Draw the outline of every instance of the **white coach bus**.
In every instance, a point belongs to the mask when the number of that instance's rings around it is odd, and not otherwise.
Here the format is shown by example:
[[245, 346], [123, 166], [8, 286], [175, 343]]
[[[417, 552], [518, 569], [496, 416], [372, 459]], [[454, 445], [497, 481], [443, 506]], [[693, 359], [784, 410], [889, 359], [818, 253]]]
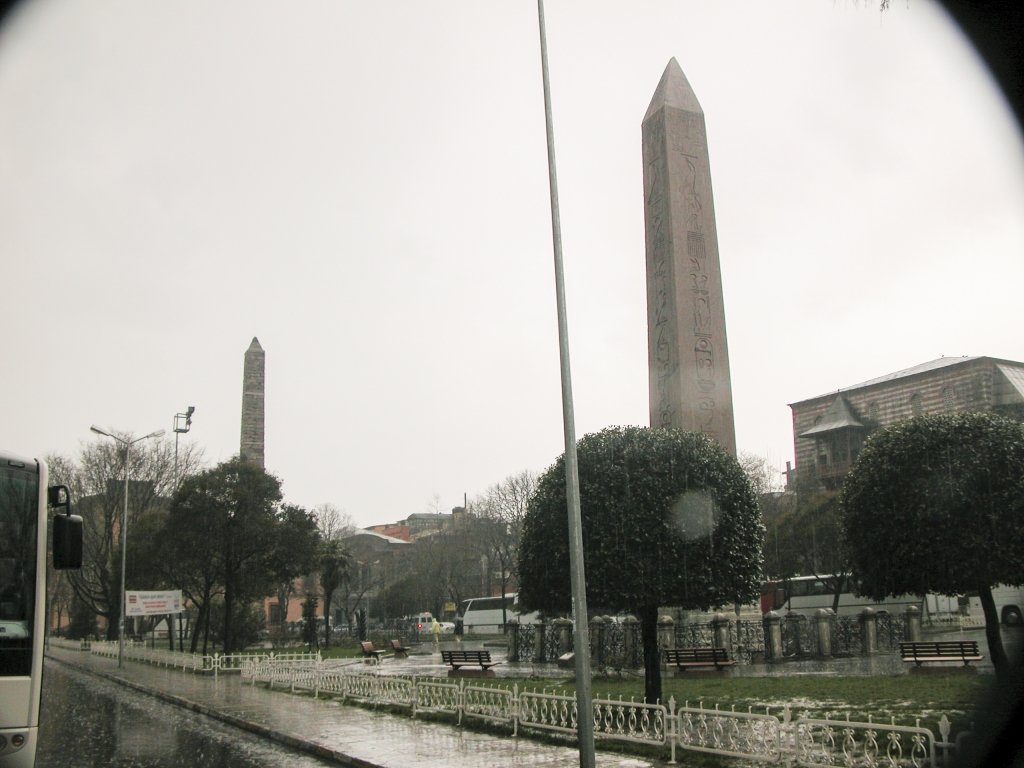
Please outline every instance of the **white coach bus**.
[[504, 632], [503, 621], [508, 621], [515, 615], [520, 623], [528, 623], [536, 621], [539, 616], [536, 612], [519, 616], [517, 611], [518, 603], [518, 597], [516, 593], [508, 593], [503, 597], [482, 597], [474, 598], [463, 601], [461, 608], [460, 616], [465, 634], [498, 634]]
[[35, 758], [41, 689], [46, 598], [47, 504], [56, 508], [64, 508], [65, 514], [54, 514], [53, 560], [55, 568], [77, 568], [81, 566], [82, 540], [81, 518], [70, 514], [70, 493], [66, 486], [47, 487], [48, 471], [45, 462], [0, 451], [0, 768], [32, 768]]

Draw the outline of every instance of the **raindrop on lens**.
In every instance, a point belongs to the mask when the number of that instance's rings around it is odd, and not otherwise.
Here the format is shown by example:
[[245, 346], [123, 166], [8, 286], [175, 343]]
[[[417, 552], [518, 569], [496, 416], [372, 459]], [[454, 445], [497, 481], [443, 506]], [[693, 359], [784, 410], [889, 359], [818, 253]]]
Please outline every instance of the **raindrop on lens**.
[[718, 506], [710, 492], [703, 491], [688, 491], [682, 494], [673, 505], [671, 510], [672, 522], [680, 536], [687, 540], [698, 540], [709, 536], [714, 532], [720, 513]]

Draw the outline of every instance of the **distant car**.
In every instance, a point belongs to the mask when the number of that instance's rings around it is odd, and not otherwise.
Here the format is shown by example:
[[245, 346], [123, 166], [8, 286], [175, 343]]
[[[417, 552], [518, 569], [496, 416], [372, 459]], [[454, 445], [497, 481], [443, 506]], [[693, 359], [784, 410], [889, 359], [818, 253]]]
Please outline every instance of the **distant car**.
[[455, 624], [451, 622], [439, 622], [441, 629], [441, 634], [453, 634], [455, 629]]

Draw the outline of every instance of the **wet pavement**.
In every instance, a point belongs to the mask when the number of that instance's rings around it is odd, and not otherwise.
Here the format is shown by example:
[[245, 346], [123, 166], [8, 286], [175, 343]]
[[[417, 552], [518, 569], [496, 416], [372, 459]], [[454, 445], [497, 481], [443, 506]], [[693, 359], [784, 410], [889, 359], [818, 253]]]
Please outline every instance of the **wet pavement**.
[[[43, 711], [54, 710], [54, 717], [40, 737], [40, 754], [58, 755], [75, 744], [59, 737], [70, 729], [81, 736], [78, 724], [86, 713], [81, 708], [91, 709], [108, 722], [96, 729], [98, 746], [89, 748], [89, 753], [116, 754], [117, 749], [134, 749], [141, 757], [129, 762], [82, 762], [75, 765], [185, 766], [278, 765], [270, 759], [265, 762], [161, 762], [174, 730], [159, 726], [159, 719], [137, 719], [137, 728], [117, 714], [125, 707], [115, 707], [109, 712], [94, 703], [101, 685], [112, 686], [110, 682], [67, 669], [63, 662], [187, 700], [230, 718], [237, 718], [269, 731], [336, 753], [334, 762], [344, 762], [347, 755], [356, 764], [394, 768], [416, 768], [460, 766], [467, 768], [501, 768], [531, 765], [559, 768], [578, 765], [578, 752], [573, 748], [486, 734], [441, 723], [434, 723], [303, 696], [291, 696], [244, 683], [238, 675], [202, 676], [128, 661], [121, 671], [114, 660], [56, 648], [48, 652], [47, 674], [78, 675], [78, 682], [94, 687], [87, 692], [77, 692], [60, 683], [44, 688]], [[641, 768], [651, 764], [638, 758], [598, 752], [597, 766]], [[258, 738], [195, 715], [212, 730], [225, 728], [240, 740]], [[125, 690], [123, 701], [136, 697], [174, 709], [141, 693]], [[62, 766], [71, 764], [57, 761], [39, 765]]]
[[165, 768], [321, 768], [325, 763], [272, 742], [67, 666], [48, 662], [45, 667], [37, 764], [37, 768], [126, 768], [130, 767]]

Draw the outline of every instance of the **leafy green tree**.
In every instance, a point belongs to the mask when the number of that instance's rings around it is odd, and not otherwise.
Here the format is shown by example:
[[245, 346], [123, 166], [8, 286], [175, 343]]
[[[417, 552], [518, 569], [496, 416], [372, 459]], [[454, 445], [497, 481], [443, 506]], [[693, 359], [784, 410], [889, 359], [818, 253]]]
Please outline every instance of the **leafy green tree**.
[[1020, 423], [984, 412], [916, 417], [878, 432], [867, 441], [842, 488], [843, 522], [853, 567], [863, 594], [878, 600], [891, 596], [934, 592], [949, 595], [978, 591], [986, 619], [986, 636], [997, 675], [1006, 676], [1007, 661], [1000, 637], [999, 620], [991, 589], [995, 584], [1024, 585], [1024, 429]]
[[[170, 550], [181, 555], [188, 568], [177, 571], [175, 587], [183, 589], [190, 583], [207, 606], [216, 589], [222, 592], [224, 605], [223, 622], [224, 653], [229, 653], [238, 646], [235, 631], [236, 605], [244, 606], [274, 593], [278, 584], [313, 570], [318, 539], [315, 522], [303, 508], [281, 504], [280, 480], [256, 465], [235, 457], [182, 483], [173, 500], [164, 533]], [[204, 625], [209, 626], [208, 608]]]
[[[588, 605], [604, 609], [633, 611], [639, 615], [643, 640], [647, 701], [661, 699], [660, 661], [657, 643], [658, 607], [668, 605], [705, 610], [717, 605], [752, 602], [760, 594], [762, 526], [754, 490], [737, 461], [704, 435], [671, 429], [612, 427], [584, 437], [578, 444], [580, 490]], [[541, 477], [525, 521], [519, 563], [522, 608], [553, 614], [570, 612], [568, 532], [564, 455]]]

